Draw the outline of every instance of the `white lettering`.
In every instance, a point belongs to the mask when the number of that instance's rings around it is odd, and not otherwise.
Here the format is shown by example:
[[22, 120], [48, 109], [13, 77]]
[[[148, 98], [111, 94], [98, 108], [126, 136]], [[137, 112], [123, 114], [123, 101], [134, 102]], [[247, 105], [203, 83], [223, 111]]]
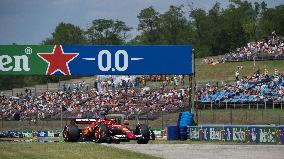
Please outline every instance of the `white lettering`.
[[[13, 71], [17, 71], [18, 72], [23, 70], [26, 71], [30, 71], [28, 57], [26, 55], [18, 56], [13, 56], [13, 58], [8, 55], [3, 55], [1, 56], [0, 57], [0, 71], [11, 71], [13, 68]], [[5, 66], [12, 63], [14, 62], [14, 67], [13, 65], [7, 66]], [[22, 68], [21, 65], [21, 60], [22, 62]], [[13, 60], [14, 57], [14, 61]]]
[[0, 55], [0, 70], [3, 71], [9, 71], [14, 67], [10, 66], [5, 68], [4, 66], [10, 64], [12, 62], [12, 58], [10, 56], [6, 55], [2, 55], [1, 57]]
[[23, 62], [23, 69], [24, 71], [28, 71], [30, 70], [29, 66], [28, 57], [25, 55], [21, 55], [23, 56], [14, 56], [15, 60], [15, 66], [13, 70], [14, 71], [22, 71], [22, 68], [20, 67], [21, 65], [21, 59]]

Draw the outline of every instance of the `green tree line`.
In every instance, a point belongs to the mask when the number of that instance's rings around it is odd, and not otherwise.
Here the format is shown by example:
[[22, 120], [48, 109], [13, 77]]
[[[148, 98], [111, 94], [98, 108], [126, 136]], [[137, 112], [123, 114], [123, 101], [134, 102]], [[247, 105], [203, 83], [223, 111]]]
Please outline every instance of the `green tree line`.
[[[256, 41], [270, 35], [273, 30], [279, 35], [284, 35], [284, 5], [276, 6], [272, 8], [268, 8], [265, 2], [258, 3], [258, 2], [253, 3], [241, 0], [230, 0], [229, 6], [225, 8], [221, 8], [220, 3], [213, 5], [211, 9], [207, 10], [195, 7], [191, 4], [187, 4], [179, 6], [170, 6], [168, 10], [163, 13], [161, 13], [151, 6], [140, 11], [137, 15], [139, 22], [137, 27], [133, 28], [129, 26], [124, 22], [120, 20], [106, 19], [96, 19], [92, 21], [90, 26], [85, 29], [70, 23], [60, 22], [50, 36], [42, 41], [43, 45], [64, 44], [100, 45], [109, 44], [119, 45], [122, 44], [146, 44], [150, 45], [159, 44], [173, 45], [180, 44], [192, 44], [194, 51], [196, 57], [200, 57], [213, 56], [227, 53], [251, 41]], [[1, 90], [41, 83], [54, 82], [74, 77], [50, 76], [2, 76], [0, 79]], [[131, 30], [136, 29], [139, 34], [131, 39]]]
[[[192, 44], [195, 51], [196, 57], [203, 57], [224, 54], [241, 46], [243, 46], [248, 42], [260, 40], [269, 35], [274, 31], [279, 35], [284, 35], [284, 5], [275, 6], [274, 8], [268, 8], [266, 2], [256, 3], [239, 0], [230, 0], [229, 6], [225, 8], [221, 8], [220, 3], [216, 3], [212, 8], [207, 11], [200, 8], [195, 8], [192, 4], [187, 4], [179, 6], [170, 6], [168, 10], [163, 13], [159, 13], [155, 8], [151, 6], [140, 11], [137, 15], [140, 24], [135, 28], [128, 26], [124, 21], [109, 19], [96, 19], [91, 22], [91, 25], [84, 30], [78, 26], [68, 23], [60, 22], [50, 37], [42, 41], [42, 44], [95, 44], [99, 45], [110, 44], [150, 44], [148, 45], [157, 44], [169, 45], [184, 44]], [[131, 39], [130, 34], [133, 29], [140, 33]]]

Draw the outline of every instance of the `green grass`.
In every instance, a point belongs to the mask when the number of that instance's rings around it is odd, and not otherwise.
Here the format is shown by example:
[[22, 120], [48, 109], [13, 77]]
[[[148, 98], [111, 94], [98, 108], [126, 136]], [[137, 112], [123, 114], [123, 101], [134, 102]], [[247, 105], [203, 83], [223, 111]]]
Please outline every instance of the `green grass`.
[[[235, 81], [235, 71], [237, 70], [237, 66], [243, 66], [243, 69], [239, 70], [240, 74], [240, 77], [245, 76], [253, 75], [254, 71], [255, 73], [258, 67], [263, 75], [265, 67], [267, 69], [269, 74], [274, 74], [274, 69], [278, 69], [279, 74], [280, 73], [284, 73], [284, 60], [276, 60], [272, 61], [256, 61], [256, 67], [254, 67], [254, 62], [252, 61], [240, 62], [234, 62], [220, 63], [215, 65], [201, 64], [196, 64], [196, 82], [200, 87], [200, 85], [204, 85], [208, 82], [213, 82], [214, 84], [218, 81], [220, 86], [222, 81], [231, 82]], [[162, 82], [147, 82], [147, 86], [153, 89], [157, 89], [161, 87], [162, 87]], [[189, 81], [188, 77], [185, 78], [185, 83], [184, 87], [188, 87]], [[171, 85], [166, 88], [170, 89], [174, 88], [174, 85]], [[177, 87], [181, 89], [182, 86]]]
[[284, 60], [275, 60], [273, 61], [256, 61], [256, 67], [254, 67], [254, 63], [253, 61], [239, 62], [229, 62], [217, 64], [216, 65], [198, 64], [196, 66], [196, 77], [197, 83], [199, 82], [214, 81], [227, 81], [234, 80], [235, 78], [235, 71], [237, 70], [237, 66], [243, 66], [243, 68], [240, 72], [240, 77], [245, 76], [252, 75], [256, 70], [259, 66], [261, 73], [265, 73], [264, 72], [265, 67], [268, 70], [269, 74], [273, 74], [275, 68], [278, 69], [279, 74], [284, 72]]
[[120, 149], [102, 145], [90, 143], [16, 143], [0, 142], [0, 158], [3, 159], [55, 159], [53, 158], [60, 159], [110, 159], [114, 158], [125, 159], [156, 159], [159, 157], [156, 157], [144, 154]]

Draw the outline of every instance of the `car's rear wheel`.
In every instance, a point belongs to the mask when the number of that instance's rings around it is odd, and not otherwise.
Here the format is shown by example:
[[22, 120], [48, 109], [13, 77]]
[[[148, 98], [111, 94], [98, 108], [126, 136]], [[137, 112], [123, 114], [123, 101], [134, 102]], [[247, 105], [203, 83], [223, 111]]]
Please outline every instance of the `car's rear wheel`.
[[107, 126], [103, 124], [98, 124], [95, 130], [94, 139], [96, 143], [110, 142], [109, 141], [109, 130]]
[[140, 130], [140, 135], [142, 135], [142, 137], [137, 140], [137, 143], [140, 144], [147, 144], [150, 139], [150, 134], [149, 127], [147, 125], [141, 124], [140, 126], [139, 124], [136, 129], [138, 128], [139, 132]]
[[63, 137], [65, 142], [77, 142], [79, 140], [80, 136], [80, 132], [79, 128], [75, 125], [66, 125], [64, 128], [63, 133]]

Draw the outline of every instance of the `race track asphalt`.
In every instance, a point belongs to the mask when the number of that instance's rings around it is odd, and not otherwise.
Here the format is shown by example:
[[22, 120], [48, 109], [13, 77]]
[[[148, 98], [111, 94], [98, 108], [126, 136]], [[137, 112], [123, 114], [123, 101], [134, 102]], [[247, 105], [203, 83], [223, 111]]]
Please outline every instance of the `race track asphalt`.
[[119, 148], [152, 155], [168, 159], [284, 159], [284, 145], [224, 145], [202, 144], [149, 144], [145, 145], [131, 144], [113, 144], [109, 145]]

